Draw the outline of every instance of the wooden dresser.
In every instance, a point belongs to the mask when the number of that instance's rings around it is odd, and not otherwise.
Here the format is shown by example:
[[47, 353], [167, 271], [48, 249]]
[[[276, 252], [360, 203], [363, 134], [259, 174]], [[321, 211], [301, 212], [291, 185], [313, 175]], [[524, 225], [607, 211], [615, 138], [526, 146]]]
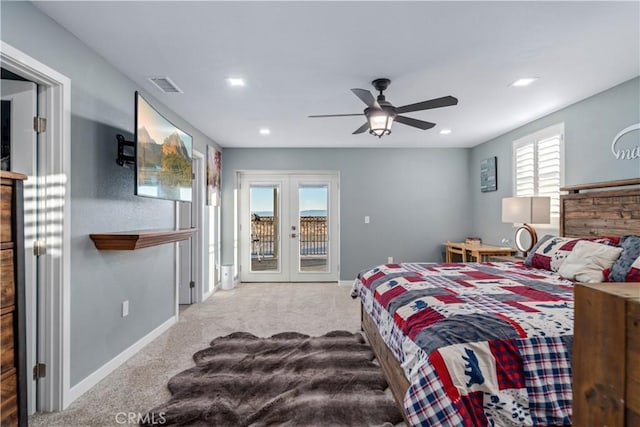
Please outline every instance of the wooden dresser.
[[1, 264], [0, 305], [0, 372], [0, 426], [27, 426], [26, 375], [26, 347], [24, 269], [23, 182], [27, 177], [16, 173], [0, 171], [0, 210], [1, 214], [0, 221], [0, 260]]
[[606, 426], [611, 427], [640, 426], [640, 283], [603, 283], [601, 284], [577, 284], [575, 288], [575, 317], [573, 359], [573, 426]]

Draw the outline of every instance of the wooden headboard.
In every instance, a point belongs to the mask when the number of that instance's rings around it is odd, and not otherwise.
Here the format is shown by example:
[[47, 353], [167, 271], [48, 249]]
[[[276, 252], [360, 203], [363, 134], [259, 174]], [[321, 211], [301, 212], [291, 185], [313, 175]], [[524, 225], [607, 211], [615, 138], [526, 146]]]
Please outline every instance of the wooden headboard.
[[560, 196], [560, 235], [570, 237], [607, 236], [640, 235], [640, 178], [565, 187], [560, 189], [569, 193]]

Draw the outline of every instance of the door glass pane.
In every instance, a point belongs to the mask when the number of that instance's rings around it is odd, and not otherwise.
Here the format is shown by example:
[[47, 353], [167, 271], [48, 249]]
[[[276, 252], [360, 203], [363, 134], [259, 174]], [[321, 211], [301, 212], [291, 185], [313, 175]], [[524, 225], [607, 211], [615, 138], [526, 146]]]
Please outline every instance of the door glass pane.
[[275, 185], [250, 185], [250, 211], [251, 235], [250, 239], [251, 249], [251, 271], [279, 271], [280, 267], [278, 229], [280, 211], [279, 206], [279, 186]]
[[299, 252], [299, 260], [298, 264], [300, 272], [326, 272], [328, 269], [328, 256], [329, 238], [327, 230], [328, 197], [329, 193], [327, 184], [314, 185], [301, 185], [298, 190], [298, 196], [299, 204], [298, 208]]

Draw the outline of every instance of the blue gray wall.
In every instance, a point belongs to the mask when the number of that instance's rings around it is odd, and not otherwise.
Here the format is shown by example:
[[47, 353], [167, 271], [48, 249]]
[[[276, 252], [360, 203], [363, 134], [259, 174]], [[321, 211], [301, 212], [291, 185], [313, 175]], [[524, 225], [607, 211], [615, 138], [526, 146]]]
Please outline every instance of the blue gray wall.
[[[388, 261], [387, 256], [393, 256], [395, 260], [441, 261], [442, 241], [465, 238], [470, 231], [471, 208], [467, 169], [469, 150], [464, 149], [234, 149], [224, 148], [223, 153], [223, 174], [222, 179], [223, 263], [233, 263], [233, 194], [236, 170], [334, 170], [340, 172], [340, 254], [340, 280], [352, 280], [360, 270]], [[364, 224], [364, 215], [370, 215], [371, 224]]]
[[[472, 148], [469, 158], [469, 184], [471, 192], [473, 211], [473, 233], [482, 238], [484, 242], [499, 244], [502, 237], [513, 239], [514, 231], [512, 225], [501, 223], [501, 198], [512, 196], [512, 141], [564, 121], [565, 131], [564, 147], [565, 153], [565, 185], [574, 185], [640, 177], [640, 159], [628, 160], [617, 160], [611, 152], [611, 143], [617, 133], [628, 126], [640, 122], [640, 78], [635, 78], [556, 112], [534, 121], [492, 140]], [[496, 155], [498, 159], [498, 192], [480, 193], [480, 160]], [[640, 132], [628, 133], [620, 143], [620, 147], [633, 147], [640, 146]]]
[[[71, 79], [71, 320], [71, 386], [76, 384], [174, 315], [175, 245], [166, 245], [134, 251], [97, 251], [88, 236], [92, 233], [149, 229], [168, 229], [174, 226], [174, 202], [135, 197], [133, 170], [117, 166], [115, 160], [117, 147], [115, 137], [119, 133], [132, 137], [134, 125], [134, 92], [138, 87], [75, 37], [28, 2], [2, 2], [1, 39]], [[163, 106], [158, 100], [145, 93], [145, 97], [175, 124], [193, 136], [195, 149], [206, 154], [206, 145], [215, 143]], [[121, 304], [125, 299], [130, 301], [130, 315], [125, 318], [120, 317]], [[204, 229], [205, 240], [209, 232]]]

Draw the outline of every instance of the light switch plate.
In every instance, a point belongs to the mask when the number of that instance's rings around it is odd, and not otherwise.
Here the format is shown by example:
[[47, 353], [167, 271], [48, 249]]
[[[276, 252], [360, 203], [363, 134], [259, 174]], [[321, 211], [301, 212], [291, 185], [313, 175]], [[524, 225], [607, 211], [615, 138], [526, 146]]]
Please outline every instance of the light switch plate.
[[128, 316], [129, 312], [129, 301], [127, 300], [122, 302], [122, 317], [124, 317]]

